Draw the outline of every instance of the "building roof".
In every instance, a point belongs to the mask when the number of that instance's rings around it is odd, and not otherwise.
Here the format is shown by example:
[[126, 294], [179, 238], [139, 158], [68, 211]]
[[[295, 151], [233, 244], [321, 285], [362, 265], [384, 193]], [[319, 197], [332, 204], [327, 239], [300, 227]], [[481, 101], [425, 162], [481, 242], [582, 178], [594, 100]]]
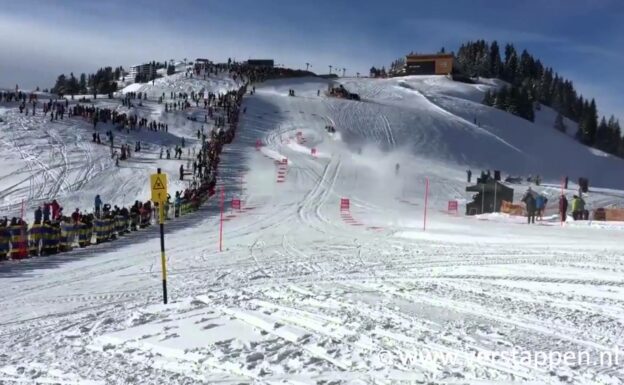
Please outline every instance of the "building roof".
[[406, 60], [422, 60], [441, 59], [451, 59], [454, 57], [453, 54], [448, 54], [444, 53], [444, 54], [440, 53], [442, 54], [412, 54], [406, 55]]
[[497, 181], [491, 178], [485, 183], [481, 183], [471, 186], [467, 186], [466, 189], [467, 192], [480, 192], [484, 191], [487, 193], [494, 193], [495, 189], [499, 193], [513, 193], [513, 189], [505, 185], [499, 181]]
[[136, 68], [146, 66], [152, 66], [152, 63], [150, 62], [148, 63], [146, 63], [134, 65], [130, 66], [130, 68]]

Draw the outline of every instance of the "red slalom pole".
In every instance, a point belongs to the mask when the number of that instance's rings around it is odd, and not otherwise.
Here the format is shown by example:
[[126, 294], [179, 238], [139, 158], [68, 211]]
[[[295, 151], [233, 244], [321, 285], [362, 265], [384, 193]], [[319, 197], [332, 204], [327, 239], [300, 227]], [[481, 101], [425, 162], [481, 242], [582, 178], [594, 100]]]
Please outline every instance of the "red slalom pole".
[[425, 199], [424, 214], [423, 231], [426, 231], [427, 213], [428, 200], [429, 184], [429, 179], [427, 176], [426, 180]]
[[221, 189], [221, 204], [220, 225], [219, 246], [219, 251], [221, 252], [222, 250], [223, 236], [223, 222], [224, 202], [224, 187], [222, 184]]
[[24, 217], [24, 199], [22, 199], [21, 202], [21, 218], [23, 221]]

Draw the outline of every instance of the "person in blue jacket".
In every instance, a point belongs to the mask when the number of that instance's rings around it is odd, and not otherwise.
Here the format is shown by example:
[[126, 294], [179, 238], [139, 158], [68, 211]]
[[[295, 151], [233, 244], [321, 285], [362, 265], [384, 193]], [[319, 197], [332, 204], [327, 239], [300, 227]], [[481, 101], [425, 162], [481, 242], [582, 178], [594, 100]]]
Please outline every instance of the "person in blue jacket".
[[543, 213], [545, 208], [546, 202], [546, 198], [542, 195], [537, 194], [539, 195], [536, 196], [535, 203], [536, 212], [538, 219], [539, 220], [543, 220]]
[[100, 214], [102, 206], [102, 201], [99, 194], [97, 196], [96, 194], [94, 205], [95, 203], [95, 211], [96, 217], [100, 218]]

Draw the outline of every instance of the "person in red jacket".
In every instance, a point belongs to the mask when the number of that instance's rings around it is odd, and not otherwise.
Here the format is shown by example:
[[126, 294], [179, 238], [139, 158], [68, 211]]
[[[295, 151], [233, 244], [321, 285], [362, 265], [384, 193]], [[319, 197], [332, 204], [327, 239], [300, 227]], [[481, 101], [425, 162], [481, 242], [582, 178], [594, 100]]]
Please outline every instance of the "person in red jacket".
[[51, 204], [52, 215], [52, 219], [55, 220], [59, 217], [60, 205], [56, 200], [53, 200]]
[[81, 220], [81, 215], [79, 209], [80, 208], [76, 208], [75, 212], [74, 213], [73, 212], [71, 216], [73, 223], [79, 223]]

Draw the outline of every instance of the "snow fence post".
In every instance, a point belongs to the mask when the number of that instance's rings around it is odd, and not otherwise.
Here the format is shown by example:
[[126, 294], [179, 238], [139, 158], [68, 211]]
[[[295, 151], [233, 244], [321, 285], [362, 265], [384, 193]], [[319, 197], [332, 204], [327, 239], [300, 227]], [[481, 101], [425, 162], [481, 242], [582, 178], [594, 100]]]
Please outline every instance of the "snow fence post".
[[164, 227], [165, 218], [164, 205], [167, 194], [167, 184], [166, 175], [161, 174], [161, 170], [159, 167], [156, 174], [152, 174], [150, 178], [150, 185], [152, 192], [152, 201], [158, 203], [159, 213], [160, 241], [162, 277], [163, 297], [164, 304], [168, 304], [167, 285], [167, 278], [166, 259], [165, 250]]
[[220, 223], [219, 244], [219, 251], [222, 252], [223, 234], [223, 221], [224, 201], [224, 186], [222, 183], [221, 188], [221, 204]]
[[429, 186], [429, 179], [430, 178], [426, 177], [425, 199], [424, 214], [423, 231], [426, 231], [427, 213], [428, 198]]
[[[25, 228], [26, 231], [20, 231], [20, 257], [25, 258], [29, 257], [28, 256], [28, 238], [27, 225], [24, 224]], [[21, 216], [22, 224], [24, 219], [25, 205], [24, 199], [22, 197], [21, 204]]]
[[[562, 212], [559, 213], [560, 219], [560, 224], [563, 228], [564, 224], [564, 216], [568, 215], [567, 214], [566, 212], [562, 213]], [[565, 177], [562, 178], [561, 189], [561, 194], [560, 201], [564, 194], [564, 189], [565, 181]], [[559, 208], [559, 205], [558, 206]]]

